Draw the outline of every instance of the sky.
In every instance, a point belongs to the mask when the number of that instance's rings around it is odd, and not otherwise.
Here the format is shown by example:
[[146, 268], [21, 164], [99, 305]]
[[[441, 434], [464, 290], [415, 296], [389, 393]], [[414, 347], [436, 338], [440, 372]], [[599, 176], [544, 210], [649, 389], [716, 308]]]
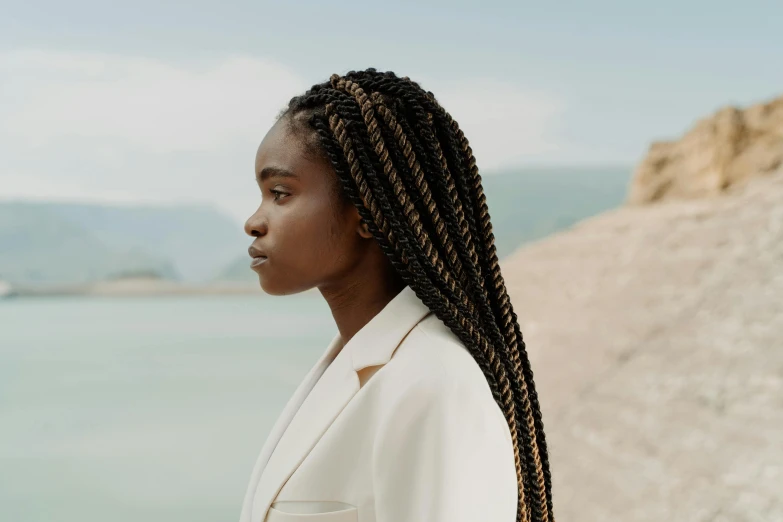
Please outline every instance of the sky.
[[369, 1], [161, 1], [108, 2], [95, 0], [0, 2], [0, 199], [46, 199], [122, 203], [155, 202], [209, 203], [241, 221], [259, 204], [253, 169], [255, 149], [286, 100], [332, 74], [373, 67], [409, 76], [433, 92], [466, 132], [483, 173], [542, 165], [628, 165], [629, 171], [643, 158], [651, 140], [678, 138], [697, 120], [726, 105], [750, 105], [783, 94], [783, 4], [780, 0], [735, 2], [691, 0], [653, 2], [593, 0], [551, 2]]

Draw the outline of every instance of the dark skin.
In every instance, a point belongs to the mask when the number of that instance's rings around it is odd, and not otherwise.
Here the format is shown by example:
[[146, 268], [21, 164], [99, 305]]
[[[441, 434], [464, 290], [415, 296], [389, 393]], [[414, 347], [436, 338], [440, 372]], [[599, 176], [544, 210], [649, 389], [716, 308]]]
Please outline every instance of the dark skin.
[[263, 290], [270, 295], [289, 295], [317, 288], [329, 305], [342, 340], [346, 343], [402, 290], [404, 284], [361, 219], [356, 207], [340, 196], [337, 177], [329, 161], [309, 153], [301, 133], [293, 131], [288, 116], [283, 116], [269, 131], [258, 148], [255, 163], [256, 179], [262, 195], [261, 205], [245, 224], [244, 231], [255, 239], [249, 250], [251, 257], [266, 256], [266, 261], [254, 267]]

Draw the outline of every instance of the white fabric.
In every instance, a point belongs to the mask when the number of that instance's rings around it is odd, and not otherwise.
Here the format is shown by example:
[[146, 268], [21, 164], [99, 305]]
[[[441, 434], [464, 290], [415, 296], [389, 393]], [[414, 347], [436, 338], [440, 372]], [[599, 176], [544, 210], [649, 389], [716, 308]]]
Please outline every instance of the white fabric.
[[[239, 522], [435, 522], [516, 521], [517, 487], [512, 444], [508, 426], [479, 367], [457, 337], [407, 287], [343, 347], [337, 335], [289, 401], [269, 435], [251, 475]], [[362, 387], [356, 372], [381, 366]]]

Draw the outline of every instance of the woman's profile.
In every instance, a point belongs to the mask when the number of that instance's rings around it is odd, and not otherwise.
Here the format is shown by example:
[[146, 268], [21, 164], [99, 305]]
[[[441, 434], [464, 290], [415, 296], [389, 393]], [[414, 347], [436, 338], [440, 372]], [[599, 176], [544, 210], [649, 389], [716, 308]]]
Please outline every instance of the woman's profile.
[[250, 478], [240, 522], [400, 522], [553, 521], [550, 471], [541, 413], [525, 345], [500, 272], [486, 201], [474, 155], [463, 132], [432, 94], [408, 78], [369, 69], [335, 76], [291, 100], [258, 147], [255, 165], [262, 203], [244, 226], [253, 241], [249, 251], [263, 291], [281, 296], [317, 288], [330, 307], [339, 332], [292, 396], [267, 439]]

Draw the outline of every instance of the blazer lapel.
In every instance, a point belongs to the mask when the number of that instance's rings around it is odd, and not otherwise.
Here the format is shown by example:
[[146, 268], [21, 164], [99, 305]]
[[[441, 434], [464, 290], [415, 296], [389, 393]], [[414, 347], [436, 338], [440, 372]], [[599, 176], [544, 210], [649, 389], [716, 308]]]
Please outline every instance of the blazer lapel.
[[334, 338], [326, 350], [304, 378], [284, 408], [271, 430], [261, 450], [250, 478], [249, 485], [244, 499], [240, 522], [250, 522], [253, 499], [257, 491], [260, 479], [275, 448], [290, 424], [292, 419], [325, 371], [335, 358], [342, 347], [342, 341], [338, 333]]
[[343, 408], [360, 388], [358, 376], [354, 371], [344, 349], [331, 364], [321, 378], [315, 385], [294, 416], [274, 450], [260, 478], [252, 508], [252, 522], [262, 522], [270, 505], [284, 484]]
[[300, 394], [304, 397], [299, 408], [290, 408], [291, 419], [287, 425], [275, 430], [280, 432], [279, 440], [268, 442], [264, 449], [269, 454], [268, 458], [259, 458], [257, 483], [252, 502], [248, 502], [252, 489], [248, 491], [242, 518], [245, 522], [245, 511], [250, 511], [250, 522], [263, 522], [269, 507], [283, 486], [335, 419], [360, 389], [358, 371], [369, 366], [384, 365], [391, 359], [394, 351], [405, 337], [430, 311], [416, 296], [407, 285], [391, 302], [340, 349], [340, 339], [338, 334], [310, 377], [311, 386]]

